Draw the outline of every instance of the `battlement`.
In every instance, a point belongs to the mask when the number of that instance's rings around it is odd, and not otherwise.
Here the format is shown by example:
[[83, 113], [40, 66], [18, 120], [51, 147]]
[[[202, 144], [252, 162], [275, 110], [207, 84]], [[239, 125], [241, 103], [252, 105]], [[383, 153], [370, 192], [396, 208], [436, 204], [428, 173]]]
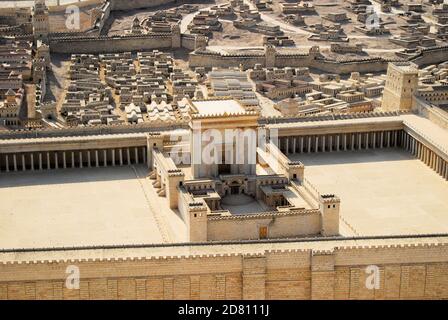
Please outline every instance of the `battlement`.
[[207, 219], [211, 221], [218, 220], [250, 220], [266, 218], [274, 218], [284, 216], [294, 216], [299, 215], [299, 216], [319, 214], [319, 210], [315, 209], [301, 209], [291, 208], [291, 210], [285, 211], [273, 211], [267, 212], [257, 213], [242, 215], [229, 215], [211, 216]]
[[333, 203], [339, 203], [340, 201], [340, 199], [338, 197], [333, 194], [321, 194], [320, 197], [321, 202], [326, 204]]
[[[436, 257], [432, 255], [431, 250], [436, 249], [445, 252], [448, 248], [448, 235], [434, 235], [397, 236], [383, 237], [378, 236], [353, 238], [297, 239], [244, 241], [234, 242], [227, 241], [204, 245], [198, 244], [181, 243], [176, 245], [159, 245], [141, 244], [117, 246], [93, 246], [25, 249], [0, 249], [0, 265], [19, 265], [56, 264], [91, 262], [157, 261], [162, 260], [240, 257], [244, 255], [253, 256], [265, 256], [281, 254], [307, 253], [321, 255], [346, 253], [363, 251], [367, 254], [371, 251], [383, 250], [385, 253], [389, 251], [402, 255], [401, 260], [411, 259], [413, 250], [420, 249], [426, 250], [426, 256], [434, 261]], [[216, 247], [222, 247], [223, 244], [231, 245], [228, 250], [217, 253]], [[447, 261], [448, 257], [444, 255], [438, 255], [438, 261]], [[317, 249], [323, 246], [329, 247], [329, 249]], [[398, 256], [392, 257], [397, 262]], [[99, 259], [99, 252], [103, 253]], [[367, 261], [363, 264], [372, 264]], [[53, 258], [43, 258], [49, 256]]]

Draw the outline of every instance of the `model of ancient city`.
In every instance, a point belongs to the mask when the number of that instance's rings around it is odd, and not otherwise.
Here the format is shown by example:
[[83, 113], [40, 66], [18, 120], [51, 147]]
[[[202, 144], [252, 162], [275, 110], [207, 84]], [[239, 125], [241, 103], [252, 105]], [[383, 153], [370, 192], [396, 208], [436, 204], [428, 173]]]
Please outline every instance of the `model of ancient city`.
[[[1, 1], [0, 16], [0, 299], [373, 299], [448, 298], [448, 12], [448, 1], [438, 0], [64, 0], [8, 1]], [[81, 276], [77, 287], [66, 286], [67, 270], [73, 267]]]

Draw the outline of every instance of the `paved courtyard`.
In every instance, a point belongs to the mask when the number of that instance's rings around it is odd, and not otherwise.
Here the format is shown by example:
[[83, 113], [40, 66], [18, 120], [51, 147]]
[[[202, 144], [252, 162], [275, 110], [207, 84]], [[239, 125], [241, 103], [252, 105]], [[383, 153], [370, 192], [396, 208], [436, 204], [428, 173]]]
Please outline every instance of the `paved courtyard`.
[[335, 193], [341, 198], [341, 213], [344, 221], [341, 221], [341, 231], [343, 235], [380, 235], [405, 234], [448, 233], [448, 183], [420, 161], [414, 158], [408, 153], [400, 149], [384, 149], [350, 152], [299, 154], [290, 155], [290, 159], [302, 161], [306, 165], [305, 177], [323, 193]]
[[0, 182], [0, 248], [79, 246], [110, 245], [173, 242], [182, 242], [186, 240], [186, 227], [177, 214], [169, 209], [166, 198], [158, 198], [150, 180], [146, 178], [147, 169], [142, 166], [137, 168], [129, 167], [71, 169], [52, 171], [1, 174]]

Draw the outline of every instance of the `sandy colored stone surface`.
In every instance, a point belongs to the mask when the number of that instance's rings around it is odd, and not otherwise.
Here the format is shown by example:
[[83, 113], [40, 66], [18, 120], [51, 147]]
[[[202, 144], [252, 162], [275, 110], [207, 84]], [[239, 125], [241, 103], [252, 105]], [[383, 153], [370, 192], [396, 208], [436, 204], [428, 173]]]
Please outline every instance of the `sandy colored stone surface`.
[[[2, 202], [0, 214], [0, 248], [80, 246], [136, 244], [143, 243], [164, 243], [162, 233], [167, 234], [166, 238], [169, 242], [185, 240], [185, 227], [174, 211], [169, 211], [166, 199], [157, 197], [149, 179], [145, 177], [146, 169], [142, 166], [135, 170], [131, 167], [124, 167], [89, 169], [70, 169], [46, 172], [3, 174], [0, 183], [0, 198]], [[136, 171], [140, 178], [136, 178]]]
[[[318, 188], [321, 193], [336, 193], [341, 199], [341, 215], [355, 230], [358, 235], [424, 234], [448, 232], [448, 183], [423, 163], [401, 149], [383, 149], [352, 152], [301, 154], [290, 155], [291, 159], [302, 161], [306, 165], [305, 174], [306, 178]], [[344, 235], [353, 235], [347, 230], [346, 226], [340, 229]]]

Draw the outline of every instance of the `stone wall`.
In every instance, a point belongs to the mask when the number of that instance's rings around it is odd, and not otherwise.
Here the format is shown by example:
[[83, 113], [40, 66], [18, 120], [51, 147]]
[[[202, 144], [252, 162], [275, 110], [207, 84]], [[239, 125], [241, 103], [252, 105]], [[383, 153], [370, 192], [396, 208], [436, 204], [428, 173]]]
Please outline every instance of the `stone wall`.
[[194, 35], [186, 34], [182, 34], [181, 37], [181, 44], [182, 48], [185, 48], [189, 50], [195, 50], [195, 46], [196, 38]]
[[108, 37], [91, 37], [69, 38], [52, 38], [50, 41], [50, 46], [52, 53], [63, 53], [67, 54], [78, 53], [88, 53], [93, 54], [119, 52], [134, 51], [144, 51], [172, 47], [172, 36], [170, 32], [165, 34], [156, 34], [136, 36], [132, 36], [128, 35], [124, 36]]
[[[0, 253], [0, 299], [322, 299], [448, 299], [448, 264], [447, 237], [439, 237], [440, 242], [432, 244], [430, 238], [400, 239], [371, 239], [352, 241], [347, 240], [283, 243], [234, 244], [230, 246], [221, 245], [127, 249], [106, 249], [69, 251]], [[79, 289], [66, 289], [66, 267], [74, 264], [79, 267], [81, 279]], [[366, 282], [368, 275], [366, 268], [373, 265], [379, 268], [379, 289], [367, 289]], [[326, 251], [315, 250], [324, 246]], [[136, 258], [124, 258], [129, 254]], [[104, 259], [94, 259], [101, 255]], [[170, 256], [178, 252], [179, 256]]]
[[409, 60], [411, 61], [419, 66], [442, 63], [447, 61], [448, 50], [448, 46], [440, 46], [436, 47], [432, 47], [424, 49], [421, 50], [421, 53], [414, 57]]
[[[369, 58], [339, 61], [326, 59], [324, 56], [309, 54], [277, 54], [274, 59], [275, 61], [275, 67], [309, 67], [318, 69], [324, 72], [340, 74], [349, 74], [354, 71], [362, 73], [367, 73], [384, 72], [392, 60], [381, 58]], [[238, 67], [241, 63], [245, 69], [253, 68], [257, 63], [266, 66], [266, 59], [264, 54], [241, 55], [237, 54], [222, 54], [215, 52], [198, 50], [190, 54], [190, 67], [196, 67], [200, 66], [209, 68], [216, 67]], [[432, 48], [425, 49], [419, 54], [409, 60], [421, 66], [429, 64], [434, 64], [446, 61], [446, 56], [448, 52], [448, 46], [441, 46]]]
[[181, 0], [129, 0], [123, 1], [125, 0], [109, 0], [111, 4], [112, 8], [113, 11], [122, 10], [138, 9], [156, 7], [161, 5], [178, 3], [183, 1]]
[[414, 100], [414, 106], [413, 106], [420, 115], [430, 120], [438, 125], [443, 128], [448, 129], [448, 118], [444, 111], [439, 109], [437, 106], [432, 105], [425, 100], [419, 97], [415, 99]]
[[321, 213], [317, 210], [303, 210], [295, 214], [291, 212], [283, 214], [278, 212], [271, 214], [266, 214], [223, 217], [209, 217], [207, 227], [207, 239], [210, 241], [216, 241], [246, 239], [259, 239], [259, 228], [263, 226], [268, 226], [268, 238], [284, 238], [286, 237], [293, 238], [298, 236], [317, 235], [321, 233]]

